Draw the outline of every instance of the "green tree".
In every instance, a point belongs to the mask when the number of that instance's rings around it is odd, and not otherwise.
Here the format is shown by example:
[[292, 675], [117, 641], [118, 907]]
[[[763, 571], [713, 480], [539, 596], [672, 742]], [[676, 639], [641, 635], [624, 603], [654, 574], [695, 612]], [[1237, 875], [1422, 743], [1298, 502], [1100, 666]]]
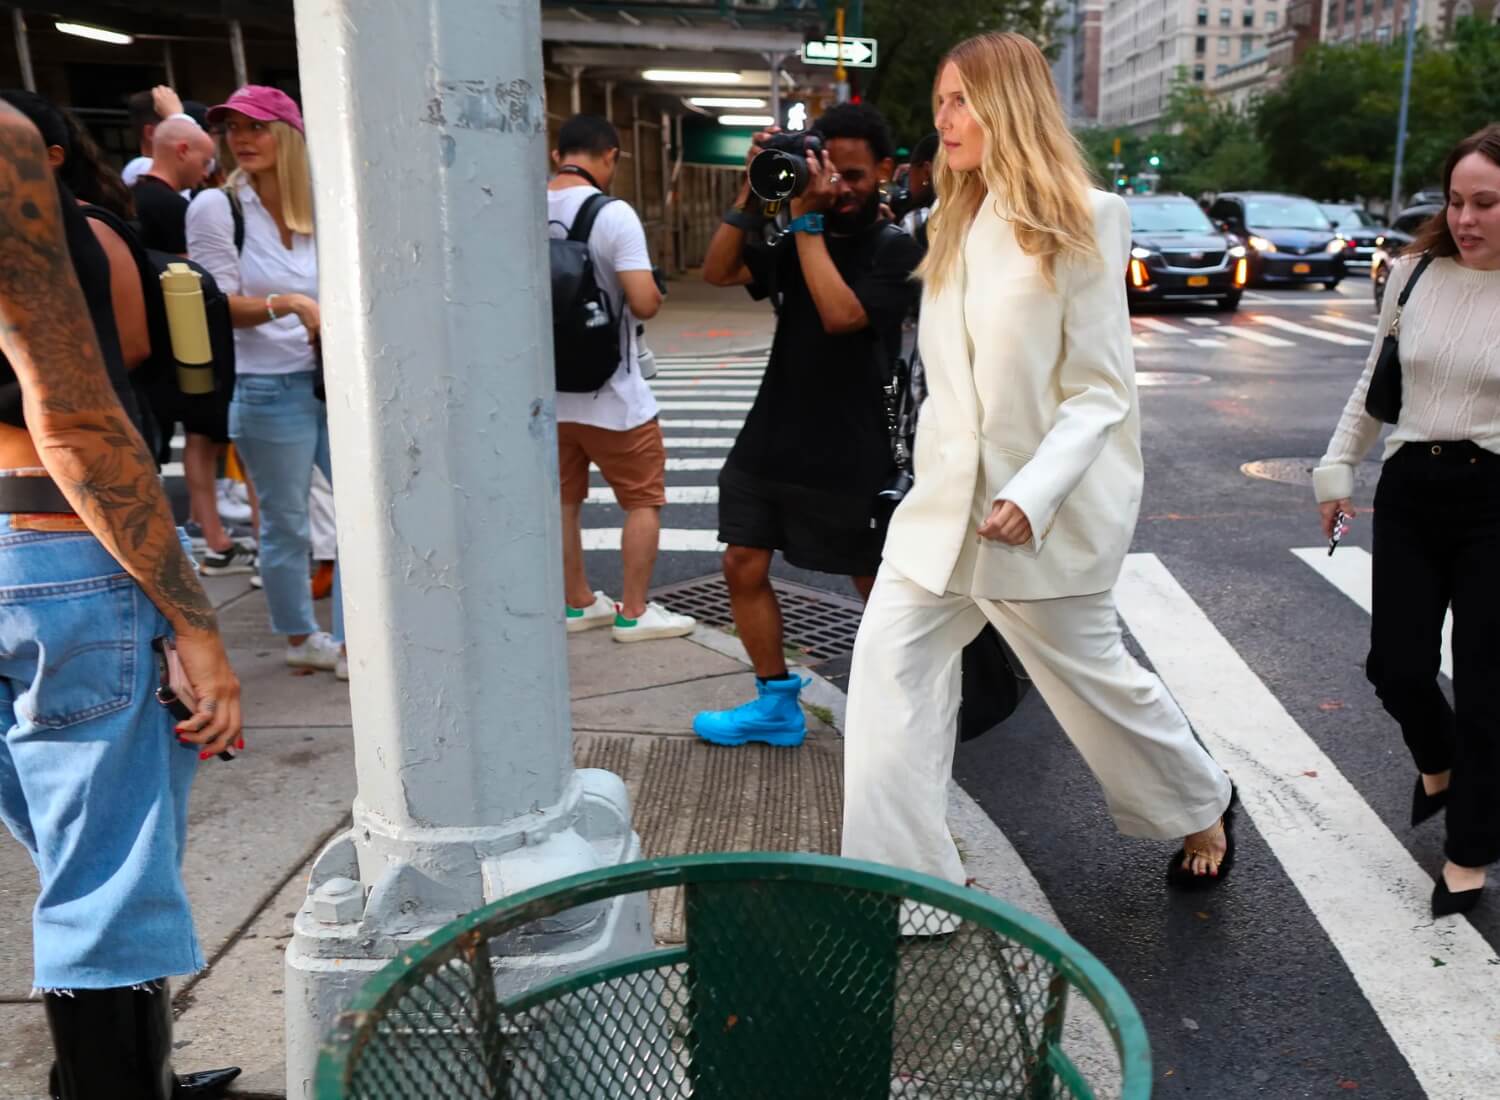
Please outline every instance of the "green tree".
[[1054, 18], [1051, 0], [943, 0], [926, 4], [908, 0], [864, 0], [864, 33], [880, 40], [880, 65], [861, 82], [864, 98], [882, 110], [899, 142], [911, 144], [933, 129], [932, 90], [939, 62], [949, 49], [967, 37], [987, 31], [1004, 30], [1021, 32], [1039, 43], [1048, 43]]
[[1107, 189], [1114, 189], [1110, 164], [1116, 160], [1113, 147], [1116, 139], [1120, 140], [1121, 150], [1118, 161], [1125, 166], [1124, 171], [1127, 176], [1132, 176], [1146, 167], [1147, 158], [1156, 150], [1148, 139], [1127, 129], [1117, 129], [1106, 127], [1089, 127], [1075, 132], [1097, 181]]
[[1178, 191], [1194, 196], [1207, 192], [1263, 187], [1267, 183], [1265, 161], [1251, 118], [1230, 104], [1210, 97], [1205, 90], [1180, 74], [1172, 89], [1161, 121], [1162, 131], [1150, 139], [1162, 158], [1160, 189]]

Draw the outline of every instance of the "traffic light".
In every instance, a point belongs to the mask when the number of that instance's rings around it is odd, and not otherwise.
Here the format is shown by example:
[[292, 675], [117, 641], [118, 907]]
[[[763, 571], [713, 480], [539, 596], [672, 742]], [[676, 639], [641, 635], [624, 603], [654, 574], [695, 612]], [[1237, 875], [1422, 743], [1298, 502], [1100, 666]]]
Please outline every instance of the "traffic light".
[[1127, 187], [1129, 183], [1128, 177], [1120, 176], [1116, 178], [1115, 183], [1117, 188], [1123, 189]]
[[1148, 159], [1148, 164], [1153, 168], [1159, 168], [1161, 164], [1161, 157], [1156, 154], [1152, 154]]

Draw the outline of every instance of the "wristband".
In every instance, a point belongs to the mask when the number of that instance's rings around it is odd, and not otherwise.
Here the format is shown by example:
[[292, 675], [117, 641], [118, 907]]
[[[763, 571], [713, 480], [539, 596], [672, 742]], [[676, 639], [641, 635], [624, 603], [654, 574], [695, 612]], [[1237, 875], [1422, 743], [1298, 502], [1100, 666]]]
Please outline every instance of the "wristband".
[[722, 221], [727, 224], [747, 232], [754, 232], [760, 229], [766, 219], [762, 217], [737, 207], [731, 207], [723, 214]]
[[824, 228], [824, 214], [814, 212], [805, 214], [793, 220], [787, 227], [786, 232], [790, 234], [800, 232], [815, 235], [823, 234]]
[[279, 295], [275, 293], [270, 293], [266, 299], [266, 305], [268, 316], [270, 321], [279, 320], [278, 316], [274, 311], [274, 307], [273, 302]]

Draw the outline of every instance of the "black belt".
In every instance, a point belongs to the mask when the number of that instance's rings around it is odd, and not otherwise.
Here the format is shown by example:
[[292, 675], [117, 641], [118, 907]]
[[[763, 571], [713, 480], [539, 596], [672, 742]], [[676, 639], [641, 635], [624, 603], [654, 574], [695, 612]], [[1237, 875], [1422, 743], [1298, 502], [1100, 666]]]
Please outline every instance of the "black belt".
[[51, 513], [74, 514], [75, 510], [53, 480], [46, 476], [10, 476], [0, 478], [0, 514], [29, 513]]

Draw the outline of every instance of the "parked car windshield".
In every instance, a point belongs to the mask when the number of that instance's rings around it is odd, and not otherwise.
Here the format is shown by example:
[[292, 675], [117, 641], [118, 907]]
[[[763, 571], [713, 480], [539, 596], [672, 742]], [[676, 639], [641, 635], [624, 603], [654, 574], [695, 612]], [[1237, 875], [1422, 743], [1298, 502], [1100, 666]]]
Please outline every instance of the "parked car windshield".
[[1322, 205], [1320, 208], [1323, 213], [1333, 224], [1336, 229], [1347, 230], [1366, 228], [1378, 228], [1381, 223], [1367, 212], [1357, 207], [1337, 205]]
[[1134, 199], [1129, 202], [1132, 230], [1142, 233], [1215, 233], [1215, 228], [1197, 204], [1188, 198], [1171, 199]]
[[1271, 229], [1330, 230], [1332, 226], [1317, 205], [1312, 200], [1295, 198], [1258, 198], [1248, 200], [1247, 224], [1252, 228]]

